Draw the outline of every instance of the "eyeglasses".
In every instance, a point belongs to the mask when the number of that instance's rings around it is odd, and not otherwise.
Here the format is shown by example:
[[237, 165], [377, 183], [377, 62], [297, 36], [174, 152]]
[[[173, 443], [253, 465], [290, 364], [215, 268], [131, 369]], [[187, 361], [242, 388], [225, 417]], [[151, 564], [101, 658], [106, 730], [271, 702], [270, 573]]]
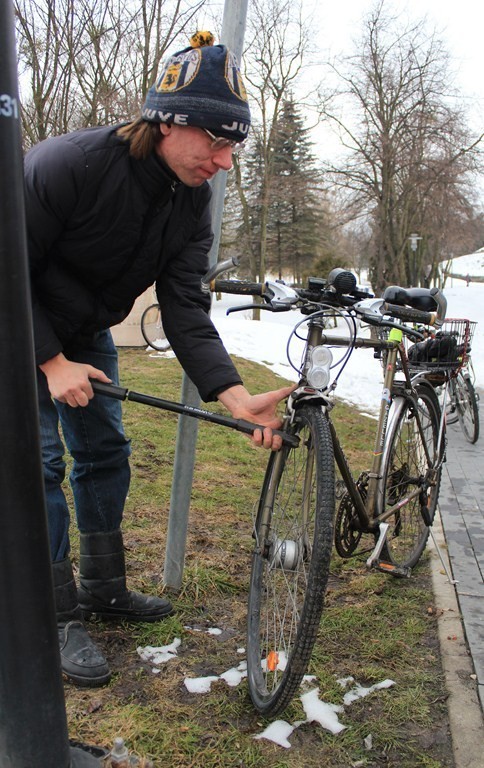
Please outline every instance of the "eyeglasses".
[[209, 137], [211, 140], [210, 150], [214, 151], [218, 151], [223, 149], [227, 147], [230, 147], [233, 153], [237, 153], [244, 149], [245, 145], [245, 141], [238, 142], [234, 140], [223, 137], [219, 137], [215, 136], [212, 132], [205, 128], [201, 128]]

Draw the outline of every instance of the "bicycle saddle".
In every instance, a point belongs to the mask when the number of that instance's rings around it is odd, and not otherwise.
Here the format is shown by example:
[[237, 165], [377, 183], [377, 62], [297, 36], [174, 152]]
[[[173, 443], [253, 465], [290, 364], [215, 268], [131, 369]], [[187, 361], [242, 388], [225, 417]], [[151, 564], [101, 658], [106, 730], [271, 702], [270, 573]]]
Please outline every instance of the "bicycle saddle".
[[383, 300], [387, 303], [402, 306], [409, 306], [415, 309], [428, 312], [437, 310], [437, 303], [434, 298], [430, 293], [431, 289], [423, 288], [411, 288], [407, 289], [399, 286], [388, 286], [385, 290], [382, 296]]

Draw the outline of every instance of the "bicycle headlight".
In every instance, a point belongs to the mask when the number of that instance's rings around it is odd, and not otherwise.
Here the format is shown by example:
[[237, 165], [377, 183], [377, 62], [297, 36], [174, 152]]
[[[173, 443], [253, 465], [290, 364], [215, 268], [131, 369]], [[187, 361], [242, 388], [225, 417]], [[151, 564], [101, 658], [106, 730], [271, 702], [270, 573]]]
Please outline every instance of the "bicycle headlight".
[[328, 386], [330, 379], [330, 368], [333, 358], [331, 351], [326, 346], [317, 346], [312, 349], [309, 368], [307, 374], [307, 378], [308, 384], [316, 389], [324, 389]]

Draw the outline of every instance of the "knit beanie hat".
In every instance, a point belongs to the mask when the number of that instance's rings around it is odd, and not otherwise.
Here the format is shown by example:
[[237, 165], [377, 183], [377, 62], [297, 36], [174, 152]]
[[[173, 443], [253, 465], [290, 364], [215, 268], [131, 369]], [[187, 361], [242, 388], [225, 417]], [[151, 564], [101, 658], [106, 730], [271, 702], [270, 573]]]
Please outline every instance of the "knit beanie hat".
[[247, 101], [247, 96], [237, 60], [234, 54], [223, 45], [213, 45], [213, 35], [209, 32], [198, 32], [190, 38], [191, 46], [171, 56], [163, 62], [160, 74], [155, 84], [149, 89], [142, 110], [142, 119], [151, 122], [161, 122], [206, 128], [216, 135], [242, 142], [246, 138], [250, 125], [250, 113]]

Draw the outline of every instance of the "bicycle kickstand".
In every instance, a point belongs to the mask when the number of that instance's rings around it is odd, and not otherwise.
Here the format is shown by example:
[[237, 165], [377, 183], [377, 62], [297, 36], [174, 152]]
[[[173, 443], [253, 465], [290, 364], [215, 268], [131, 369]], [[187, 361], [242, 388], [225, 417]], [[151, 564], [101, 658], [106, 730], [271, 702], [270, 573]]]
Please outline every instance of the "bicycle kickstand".
[[458, 584], [458, 580], [454, 579], [453, 578], [448, 566], [443, 557], [441, 548], [437, 540], [431, 526], [430, 529], [430, 534], [438, 555], [443, 568], [450, 584], [454, 586]]

